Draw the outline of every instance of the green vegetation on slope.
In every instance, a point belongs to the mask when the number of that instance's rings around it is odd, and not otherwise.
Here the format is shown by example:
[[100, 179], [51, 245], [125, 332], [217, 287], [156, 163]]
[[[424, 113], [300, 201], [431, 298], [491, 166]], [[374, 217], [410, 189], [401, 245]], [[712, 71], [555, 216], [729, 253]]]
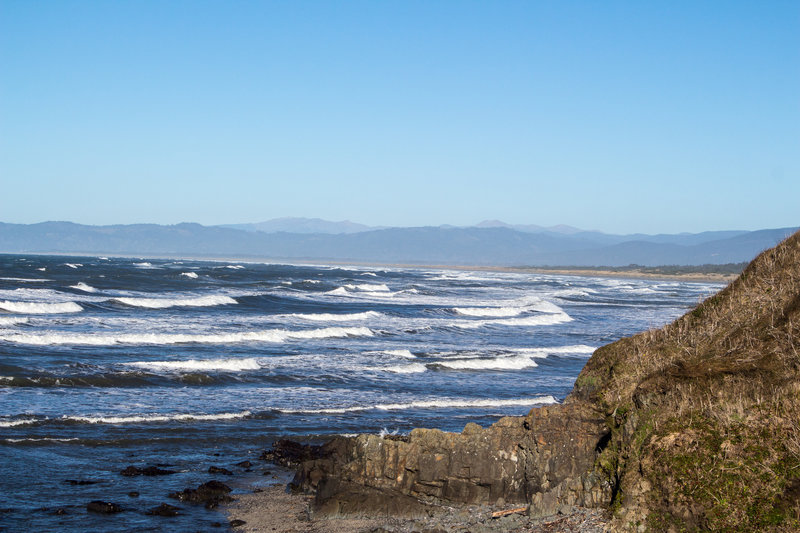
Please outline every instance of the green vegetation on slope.
[[732, 284], [668, 326], [626, 338], [597, 350], [580, 375], [569, 401], [584, 399], [602, 407], [612, 431], [610, 441], [598, 458], [597, 466], [615, 486], [614, 511], [620, 527], [655, 530], [788, 531], [800, 529], [800, 233], [796, 233], [778, 246], [759, 255]]

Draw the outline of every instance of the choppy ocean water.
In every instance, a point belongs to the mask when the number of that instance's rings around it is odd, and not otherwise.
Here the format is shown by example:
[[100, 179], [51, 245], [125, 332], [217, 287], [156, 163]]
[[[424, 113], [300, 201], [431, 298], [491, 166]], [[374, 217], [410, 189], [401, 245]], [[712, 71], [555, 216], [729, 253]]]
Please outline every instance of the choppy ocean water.
[[[593, 350], [618, 338], [668, 322], [720, 288], [721, 284], [414, 268], [339, 267], [168, 260], [0, 255], [0, 495], [0, 528], [11, 530], [198, 531], [225, 519], [217, 512], [167, 499], [167, 493], [208, 481], [210, 464], [234, 470], [248, 486], [257, 483], [263, 467], [247, 475], [232, 465], [255, 458], [279, 436], [306, 438], [363, 432], [406, 432], [416, 426], [458, 431], [470, 420], [486, 426], [502, 416], [524, 414], [533, 406], [562, 401]], [[127, 465], [143, 466], [166, 463], [179, 474], [153, 478], [120, 476]], [[120, 503], [127, 511], [110, 517], [86, 513], [86, 503], [98, 499]], [[143, 513], [163, 502], [181, 506], [181, 517], [151, 517]], [[75, 486], [66, 480], [95, 482]]]

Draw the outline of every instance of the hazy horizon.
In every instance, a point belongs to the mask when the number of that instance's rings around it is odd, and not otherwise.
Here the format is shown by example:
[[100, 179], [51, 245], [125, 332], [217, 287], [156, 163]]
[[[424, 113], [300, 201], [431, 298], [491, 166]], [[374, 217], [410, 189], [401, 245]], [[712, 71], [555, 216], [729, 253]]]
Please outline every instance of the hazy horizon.
[[238, 2], [27, 2], [10, 0], [0, 3], [0, 171], [3, 184], [0, 218], [13, 223], [64, 220], [93, 225], [193, 221], [206, 225], [248, 223], [289, 216], [348, 219], [372, 226], [463, 226], [498, 218], [510, 224], [566, 225], [612, 233], [671, 233], [795, 226], [800, 192], [800, 42], [798, 2], [547, 3], [541, 2]]

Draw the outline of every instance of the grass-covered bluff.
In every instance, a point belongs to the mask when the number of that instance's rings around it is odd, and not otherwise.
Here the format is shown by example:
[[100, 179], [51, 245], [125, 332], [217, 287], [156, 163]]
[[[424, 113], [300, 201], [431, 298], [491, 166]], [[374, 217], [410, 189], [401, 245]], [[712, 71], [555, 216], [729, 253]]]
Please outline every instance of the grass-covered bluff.
[[793, 531], [800, 529], [800, 232], [759, 255], [732, 284], [668, 326], [639, 334], [598, 349], [581, 373], [567, 402], [588, 402], [601, 410], [611, 431], [610, 439], [598, 457], [594, 467], [615, 487], [611, 508], [619, 528], [644, 530]]

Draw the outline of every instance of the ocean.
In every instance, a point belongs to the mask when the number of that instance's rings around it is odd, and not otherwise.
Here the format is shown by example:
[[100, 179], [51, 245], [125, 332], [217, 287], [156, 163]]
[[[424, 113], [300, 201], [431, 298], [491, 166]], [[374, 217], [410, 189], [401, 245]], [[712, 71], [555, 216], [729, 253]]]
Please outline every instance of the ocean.
[[[532, 407], [563, 401], [593, 349], [630, 334], [667, 323], [721, 288], [721, 284], [421, 268], [358, 267], [92, 257], [0, 255], [0, 531], [206, 531], [227, 520], [221, 512], [167, 498], [167, 494], [217, 478], [241, 491], [272, 482], [275, 468], [256, 459], [278, 437], [312, 441], [336, 434], [407, 432], [418, 426], [459, 432], [468, 421], [487, 426], [503, 416], [524, 414]], [[85, 505], [94, 499], [119, 503], [125, 511], [111, 516], [88, 513]], [[155, 465], [178, 472], [167, 476], [121, 476], [123, 468]], [[168, 518], [144, 514], [164, 501], [180, 508], [180, 516]], [[235, 475], [208, 474], [211, 465], [228, 469]], [[236, 464], [248, 460], [252, 470]]]

